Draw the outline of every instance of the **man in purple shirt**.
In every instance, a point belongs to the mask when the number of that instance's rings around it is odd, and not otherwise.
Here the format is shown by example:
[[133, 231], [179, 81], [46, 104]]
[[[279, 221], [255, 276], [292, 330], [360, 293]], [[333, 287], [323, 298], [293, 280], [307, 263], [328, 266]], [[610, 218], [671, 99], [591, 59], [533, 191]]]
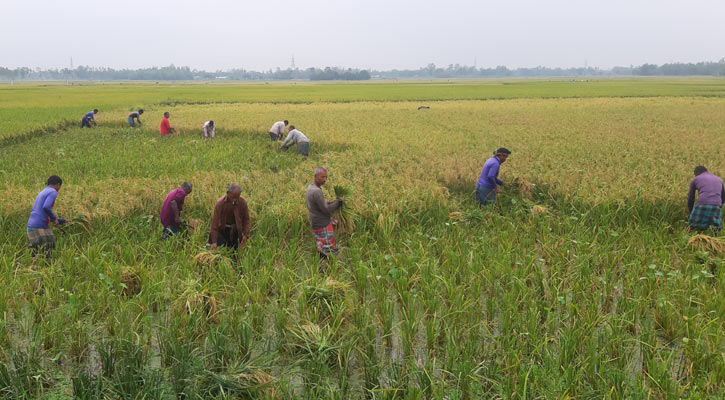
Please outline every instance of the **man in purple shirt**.
[[[715, 175], [708, 172], [704, 166], [697, 166], [694, 171], [695, 178], [691, 180], [689, 188], [688, 199], [688, 209], [690, 212], [688, 223], [691, 228], [698, 230], [705, 230], [711, 226], [716, 230], [722, 229], [721, 216], [721, 208], [725, 194], [725, 190], [722, 179]], [[697, 203], [695, 203], [695, 192], [697, 192]]]
[[49, 256], [51, 251], [54, 247], [55, 242], [55, 238], [52, 231], [49, 227], [49, 221], [55, 226], [69, 222], [63, 219], [57, 218], [52, 209], [62, 184], [62, 179], [55, 175], [48, 177], [47, 185], [36, 197], [26, 228], [27, 235], [30, 243], [30, 247], [35, 255], [40, 251], [45, 252], [46, 256]]
[[95, 110], [90, 111], [83, 116], [82, 121], [81, 128], [85, 127], [90, 128], [91, 128], [91, 121], [95, 127], [97, 124], [94, 117], [99, 111], [98, 109], [93, 109]]
[[496, 194], [500, 192], [499, 186], [505, 184], [498, 177], [500, 165], [505, 162], [507, 158], [511, 153], [508, 149], [501, 147], [493, 153], [495, 155], [487, 160], [484, 165], [476, 187], [475, 198], [484, 206], [491, 202], [495, 202]]
[[182, 225], [182, 221], [180, 216], [183, 206], [185, 197], [192, 192], [193, 185], [188, 182], [184, 182], [180, 187], [170, 192], [167, 196], [162, 207], [160, 217], [163, 228], [161, 240], [163, 240], [179, 233]]

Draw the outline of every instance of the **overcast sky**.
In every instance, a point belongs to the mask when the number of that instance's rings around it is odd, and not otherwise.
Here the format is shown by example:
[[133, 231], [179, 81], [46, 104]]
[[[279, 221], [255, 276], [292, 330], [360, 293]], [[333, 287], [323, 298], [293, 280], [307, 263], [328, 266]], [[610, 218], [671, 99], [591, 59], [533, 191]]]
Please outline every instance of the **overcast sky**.
[[541, 66], [559, 67], [634, 65], [649, 63], [716, 61], [725, 57], [725, 0], [541, 0], [371, 0], [365, 1], [333, 0], [209, 0], [203, 1], [181, 0], [0, 0], [0, 67], [68, 67], [72, 56], [74, 65], [102, 66], [128, 68], [175, 65], [207, 70], [238, 68], [258, 70], [290, 66], [293, 57], [298, 68], [334, 66], [382, 69], [422, 67], [432, 62], [439, 66], [451, 64], [474, 65], [474, 59], [479, 67], [526, 67]]

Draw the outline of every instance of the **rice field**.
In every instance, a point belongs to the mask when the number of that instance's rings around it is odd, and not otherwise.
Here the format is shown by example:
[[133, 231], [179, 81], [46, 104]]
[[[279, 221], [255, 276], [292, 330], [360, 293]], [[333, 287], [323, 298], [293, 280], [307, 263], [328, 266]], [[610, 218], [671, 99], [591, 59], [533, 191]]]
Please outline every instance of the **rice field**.
[[[718, 79], [665, 80], [416, 82], [345, 84], [144, 85], [130, 84], [0, 86], [0, 250], [0, 398], [208, 399], [221, 398], [719, 398], [725, 390], [725, 238], [710, 232], [698, 237], [686, 228], [686, 194], [694, 166], [702, 164], [715, 174], [725, 175], [725, 82]], [[348, 229], [338, 235], [342, 253], [321, 269], [309, 225], [303, 194], [318, 164], [329, 168], [326, 198], [335, 198], [335, 186], [347, 189], [345, 210]], [[206, 250], [213, 205], [231, 183], [239, 183], [250, 208], [253, 236], [240, 252]], [[65, 180], [54, 209], [59, 216], [83, 222], [54, 230], [59, 241], [51, 259], [32, 260], [24, 228], [34, 199], [51, 173]], [[472, 196], [483, 162], [501, 145], [514, 151], [500, 173], [505, 183], [497, 208], [479, 209]], [[194, 183], [181, 217], [198, 227], [185, 236], [162, 241], [159, 211], [166, 194], [185, 180]], [[286, 118], [312, 140], [310, 157], [279, 151], [266, 134], [273, 122]], [[181, 135], [162, 139], [157, 126], [165, 110]], [[130, 109], [145, 107], [142, 129], [129, 129], [124, 120]], [[97, 129], [78, 129], [80, 116], [96, 106]], [[201, 140], [201, 126], [209, 118], [217, 123], [216, 139]]]

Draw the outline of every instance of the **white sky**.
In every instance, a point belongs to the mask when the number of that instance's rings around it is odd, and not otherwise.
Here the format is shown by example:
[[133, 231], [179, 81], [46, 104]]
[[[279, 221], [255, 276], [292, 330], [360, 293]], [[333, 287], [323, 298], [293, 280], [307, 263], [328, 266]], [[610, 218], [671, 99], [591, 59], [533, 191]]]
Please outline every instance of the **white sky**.
[[0, 67], [69, 67], [71, 56], [75, 65], [102, 66], [124, 68], [176, 65], [208, 70], [239, 68], [258, 70], [289, 66], [293, 55], [299, 68], [332, 66], [383, 69], [418, 68], [432, 62], [439, 66], [451, 64], [473, 65], [475, 57], [478, 67], [531, 67], [540, 65], [554, 67], [600, 66], [604, 68], [652, 63], [714, 61], [725, 57], [725, 0], [549, 0], [442, 0], [305, 0], [297, 1], [275, 0], [115, 0], [0, 0]]

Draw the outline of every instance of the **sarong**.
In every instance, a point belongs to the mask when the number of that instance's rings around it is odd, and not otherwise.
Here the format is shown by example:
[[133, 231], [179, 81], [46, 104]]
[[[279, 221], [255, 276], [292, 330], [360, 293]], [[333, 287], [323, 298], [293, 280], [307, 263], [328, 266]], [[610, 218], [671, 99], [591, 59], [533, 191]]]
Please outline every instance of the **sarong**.
[[338, 251], [333, 225], [331, 223], [326, 227], [317, 229], [313, 229], [313, 234], [315, 239], [317, 251], [325, 255], [326, 256], [330, 254], [336, 255]]
[[128, 118], [128, 122], [130, 127], [135, 127], [134, 119], [132, 118]]
[[275, 141], [281, 139], [281, 135], [279, 135], [273, 132], [269, 132], [270, 139], [273, 141]]
[[714, 229], [719, 230], [722, 228], [721, 215], [721, 207], [716, 205], [696, 205], [693, 209], [689, 217], [688, 223], [691, 228], [698, 230], [705, 230], [712, 226]]
[[296, 144], [296, 148], [297, 154], [301, 154], [305, 156], [309, 156], [310, 144], [309, 142], [301, 142]]
[[27, 227], [26, 229], [28, 238], [30, 243], [30, 247], [35, 250], [39, 250], [50, 251], [54, 246], [55, 242], [55, 238], [51, 229], [35, 228]]

